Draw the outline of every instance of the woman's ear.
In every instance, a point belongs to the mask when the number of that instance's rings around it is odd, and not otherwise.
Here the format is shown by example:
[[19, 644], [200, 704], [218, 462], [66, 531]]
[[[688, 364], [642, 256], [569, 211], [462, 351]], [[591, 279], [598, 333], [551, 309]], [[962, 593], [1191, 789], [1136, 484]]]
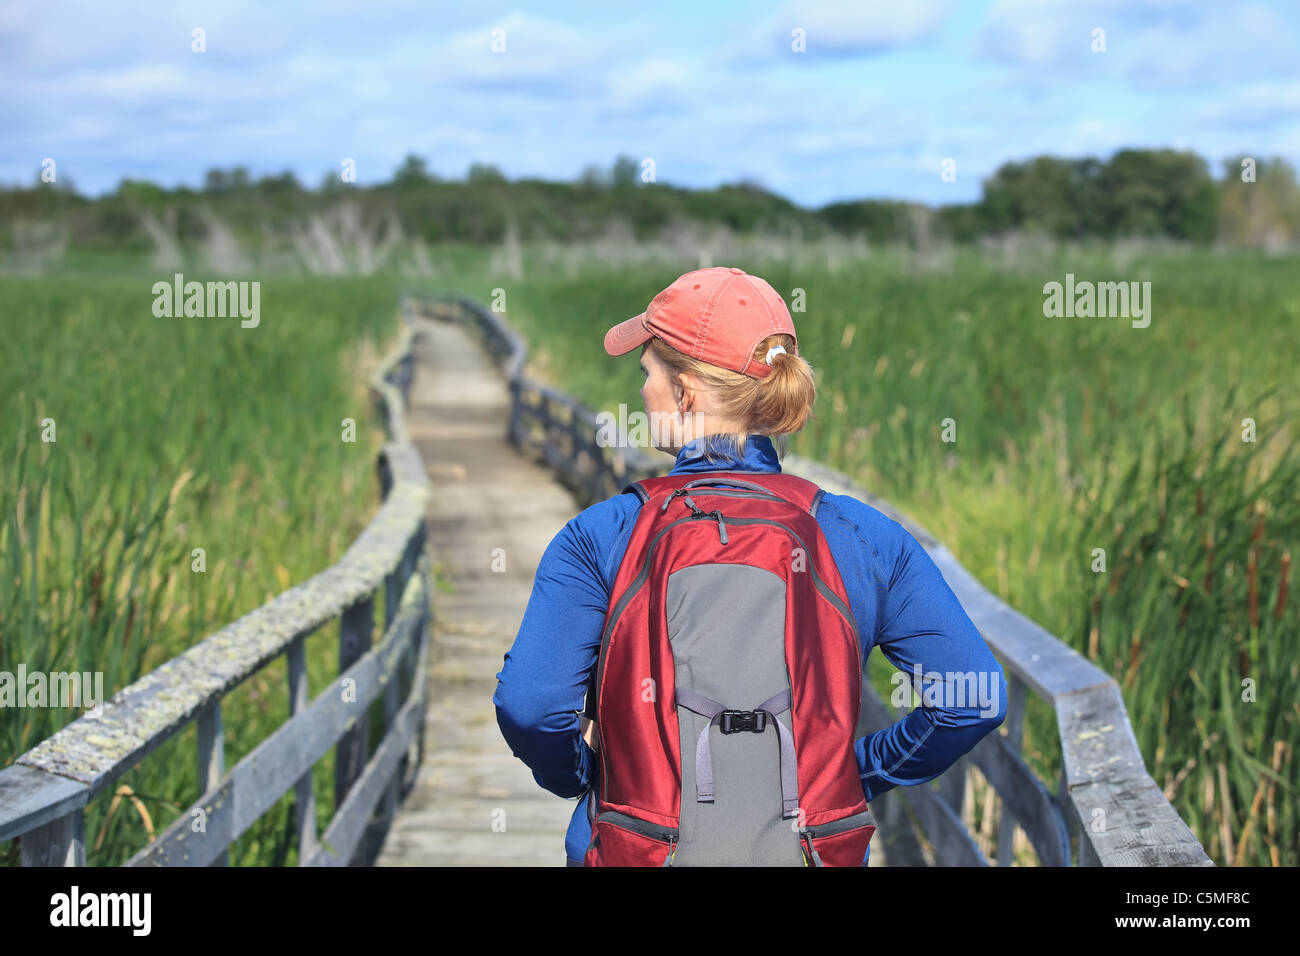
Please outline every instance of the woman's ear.
[[679, 373], [678, 381], [674, 383], [675, 402], [680, 406], [680, 410], [684, 413], [689, 411], [694, 401], [694, 382], [687, 372]]

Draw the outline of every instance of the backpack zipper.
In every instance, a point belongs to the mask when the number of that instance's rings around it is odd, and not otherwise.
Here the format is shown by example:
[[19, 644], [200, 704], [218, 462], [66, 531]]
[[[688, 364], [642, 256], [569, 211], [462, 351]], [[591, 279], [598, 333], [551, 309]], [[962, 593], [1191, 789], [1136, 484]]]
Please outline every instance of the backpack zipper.
[[693, 493], [700, 496], [709, 495], [716, 495], [730, 497], [738, 497], [773, 500], [789, 504], [793, 507], [798, 507], [786, 499], [770, 493], [728, 488], [718, 488], [714, 489], [704, 488], [681, 488], [671, 493], [665, 501], [660, 513], [666, 512], [670, 504], [676, 497], [688, 495]]
[[668, 844], [668, 851], [660, 867], [670, 867], [679, 837], [679, 829], [657, 826], [648, 822], [621, 812], [611, 810], [597, 814], [591, 825], [592, 836], [587, 849], [597, 845], [596, 822], [602, 821], [645, 837]]
[[720, 543], [724, 545], [728, 544], [728, 539], [724, 522], [724, 517], [720, 510], [716, 510], [708, 512], [696, 509], [691, 516], [691, 519], [708, 518], [716, 518], [719, 530]]
[[819, 867], [825, 866], [814, 846], [812, 840], [816, 838], [823, 838], [857, 829], [863, 829], [869, 826], [874, 826], [875, 822], [869, 809], [846, 817], [813, 827], [806, 827], [799, 830], [801, 840], [807, 847], [814, 866]]
[[819, 838], [826, 837], [876, 824], [869, 810], [867, 810], [813, 827], [802, 828], [800, 832], [805, 834], [811, 838]]
[[661, 513], [666, 512], [673, 499], [681, 495], [692, 512], [691, 519], [708, 518], [716, 518], [718, 523], [720, 543], [725, 546], [729, 541], [723, 514], [720, 510], [705, 512], [696, 505], [690, 496], [691, 492], [701, 495], [716, 495], [728, 497], [738, 497], [779, 501], [789, 503], [784, 498], [768, 493], [733, 489], [681, 488], [671, 493], [665, 501], [661, 509]]
[[674, 847], [680, 834], [678, 829], [654, 824], [629, 815], [620, 811], [608, 810], [597, 814], [596, 823], [603, 821], [657, 841], [668, 843]]
[[812, 866], [817, 867], [824, 867], [824, 864], [812, 843], [809, 833], [806, 831], [801, 831], [801, 840], [807, 848], [812, 862]]

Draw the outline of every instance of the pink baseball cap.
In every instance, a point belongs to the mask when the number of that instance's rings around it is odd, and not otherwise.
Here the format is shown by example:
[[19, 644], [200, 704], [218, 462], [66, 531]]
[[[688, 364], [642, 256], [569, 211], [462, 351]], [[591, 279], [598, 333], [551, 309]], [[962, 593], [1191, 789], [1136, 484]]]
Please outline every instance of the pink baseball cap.
[[797, 355], [797, 339], [792, 318], [783, 298], [765, 281], [738, 268], [712, 267], [685, 273], [655, 297], [644, 312], [610, 328], [603, 339], [606, 352], [614, 356], [626, 354], [657, 336], [682, 353], [708, 363], [761, 379], [771, 373], [772, 366], [752, 358], [755, 349], [769, 335], [783, 333], [795, 338]]

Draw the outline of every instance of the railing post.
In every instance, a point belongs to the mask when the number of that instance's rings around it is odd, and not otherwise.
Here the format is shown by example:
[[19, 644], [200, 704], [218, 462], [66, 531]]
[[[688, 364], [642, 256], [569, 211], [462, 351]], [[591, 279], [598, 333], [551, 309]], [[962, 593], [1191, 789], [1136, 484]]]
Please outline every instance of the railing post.
[[939, 795], [961, 819], [968, 778], [968, 759], [963, 755], [947, 770], [940, 777], [938, 783]]
[[[391, 821], [395, 806], [389, 787], [385, 792], [381, 821], [370, 820], [360, 843], [354, 865], [368, 865], [377, 855], [383, 832]], [[383, 585], [384, 603], [384, 627], [381, 634], [386, 634], [395, 619], [402, 589], [402, 577], [405, 560], [404, 555], [398, 561], [392, 572], [385, 576]], [[383, 730], [386, 734], [391, 727], [396, 710], [397, 692], [396, 673], [389, 678], [384, 695]], [[376, 465], [382, 500], [386, 500], [393, 487], [392, 467], [386, 454], [380, 453]], [[366, 760], [362, 759], [358, 773], [363, 769]]]
[[[222, 722], [222, 703], [219, 697], [197, 714], [196, 720], [199, 775], [199, 794], [205, 794], [216, 786], [225, 772], [224, 755], [224, 736]], [[229, 849], [228, 847], [209, 864], [215, 866], [229, 866]]]
[[[335, 811], [340, 806], [367, 763], [369, 746], [369, 707], [358, 706], [354, 727], [341, 736], [336, 748], [335, 777]], [[339, 673], [344, 673], [370, 648], [372, 639], [374, 598], [372, 594], [345, 610], [340, 618]], [[363, 856], [364, 840], [351, 861], [351, 865], [359, 865]]]
[[507, 433], [509, 441], [518, 448], [521, 444], [520, 437], [521, 422], [520, 409], [520, 384], [518, 378], [511, 378], [508, 383], [510, 399], [510, 406], [508, 414], [508, 426]]
[[[385, 787], [381, 817], [367, 831], [367, 860], [373, 859], [378, 853], [383, 837], [387, 832], [395, 816], [400, 797], [402, 774], [400, 765]], [[386, 636], [392, 631], [399, 612], [400, 602], [409, 573], [409, 559], [412, 541], [408, 539], [396, 567], [385, 579], [385, 621], [384, 632]], [[399, 671], [396, 667], [388, 677], [384, 692], [384, 707], [383, 728], [385, 735], [392, 730], [400, 704]]]
[[[1013, 671], [1008, 678], [1008, 705], [1004, 724], [1008, 746], [1018, 758], [1022, 753], [1024, 714], [1027, 692], [1024, 682]], [[1001, 808], [998, 825], [997, 866], [1009, 866], [1013, 864], [1014, 835], [1018, 827], [1017, 821], [1009, 811], [1005, 800], [1000, 800]]]
[[380, 486], [381, 496], [381, 502], [387, 499], [393, 484], [392, 470], [386, 454], [382, 451], [378, 457], [376, 464], [377, 475]]
[[1070, 798], [1068, 787], [1068, 772], [1063, 758], [1059, 779], [1058, 792], [1056, 798], [1066, 824], [1069, 841], [1073, 842], [1077, 839], [1077, 851], [1072, 848], [1076, 865], [1084, 865], [1083, 854], [1083, 845], [1085, 839], [1080, 832], [1079, 824], [1073, 803]]
[[[414, 758], [414, 767], [419, 768], [423, 763], [429, 697], [422, 683], [427, 680], [427, 675], [417, 669], [426, 642], [430, 641], [435, 612], [432, 599], [432, 575], [423, 559], [425, 551], [426, 525], [421, 521], [417, 534], [416, 567], [423, 576], [421, 620], [415, 636], [415, 668], [412, 678], [412, 693], [419, 692], [423, 694], [422, 712], [417, 735]], [[410, 786], [414, 785], [417, 773], [413, 772]]]
[[84, 808], [78, 808], [50, 822], [27, 832], [20, 837], [22, 866], [85, 866]]
[[[313, 787], [314, 765], [295, 783], [295, 814], [300, 865], [314, 854], [317, 847], [316, 813]], [[310, 702], [310, 696], [305, 651], [305, 636], [300, 636], [291, 643], [287, 653], [289, 700], [289, 712], [291, 717], [307, 707]]]

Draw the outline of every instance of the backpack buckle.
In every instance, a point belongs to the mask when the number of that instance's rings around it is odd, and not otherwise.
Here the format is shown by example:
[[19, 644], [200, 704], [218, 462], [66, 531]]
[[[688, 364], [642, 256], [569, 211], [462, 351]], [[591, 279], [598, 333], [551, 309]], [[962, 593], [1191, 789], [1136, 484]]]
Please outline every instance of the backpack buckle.
[[729, 734], [747, 731], [761, 733], [765, 731], [766, 717], [766, 711], [754, 711], [724, 710], [720, 713], [720, 729], [723, 734]]

